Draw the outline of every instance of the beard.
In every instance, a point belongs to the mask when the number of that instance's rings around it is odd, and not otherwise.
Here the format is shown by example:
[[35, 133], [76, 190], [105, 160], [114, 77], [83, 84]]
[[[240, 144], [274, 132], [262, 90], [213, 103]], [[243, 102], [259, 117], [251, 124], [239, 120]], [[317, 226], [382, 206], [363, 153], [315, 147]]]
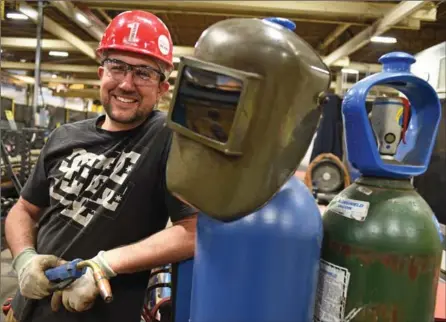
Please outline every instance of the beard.
[[[140, 94], [135, 91], [128, 91], [120, 89], [116, 89], [109, 92], [107, 97], [102, 100], [105, 101], [103, 105], [105, 111], [110, 120], [117, 124], [128, 125], [132, 125], [142, 123], [150, 115], [154, 108], [157, 102], [150, 102], [144, 101]], [[121, 107], [122, 104], [117, 100], [117, 96], [121, 96], [135, 100], [135, 104], [131, 108], [125, 107]]]
[[147, 117], [150, 113], [153, 108], [151, 109], [147, 109], [137, 108], [132, 114], [128, 115], [122, 115], [111, 106], [113, 105], [109, 103], [103, 105], [105, 111], [109, 118], [116, 123], [125, 124], [127, 125], [130, 124], [138, 123], [146, 119]]

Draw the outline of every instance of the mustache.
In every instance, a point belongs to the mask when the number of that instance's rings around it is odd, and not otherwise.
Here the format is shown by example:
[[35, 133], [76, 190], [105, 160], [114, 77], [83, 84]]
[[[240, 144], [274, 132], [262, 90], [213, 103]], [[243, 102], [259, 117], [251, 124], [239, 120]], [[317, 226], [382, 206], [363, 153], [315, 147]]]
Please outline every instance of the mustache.
[[138, 100], [140, 100], [140, 95], [134, 91], [127, 91], [119, 90], [115, 90], [109, 93], [111, 94], [109, 95], [122, 96], [129, 98], [132, 98]]

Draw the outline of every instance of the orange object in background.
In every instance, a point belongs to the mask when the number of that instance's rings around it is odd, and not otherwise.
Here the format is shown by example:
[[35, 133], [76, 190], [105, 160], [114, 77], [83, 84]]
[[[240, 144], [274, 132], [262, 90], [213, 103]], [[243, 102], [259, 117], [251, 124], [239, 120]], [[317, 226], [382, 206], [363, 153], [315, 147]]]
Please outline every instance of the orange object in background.
[[436, 305], [435, 314], [435, 322], [441, 322], [446, 321], [446, 283], [444, 280], [440, 280], [437, 291]]

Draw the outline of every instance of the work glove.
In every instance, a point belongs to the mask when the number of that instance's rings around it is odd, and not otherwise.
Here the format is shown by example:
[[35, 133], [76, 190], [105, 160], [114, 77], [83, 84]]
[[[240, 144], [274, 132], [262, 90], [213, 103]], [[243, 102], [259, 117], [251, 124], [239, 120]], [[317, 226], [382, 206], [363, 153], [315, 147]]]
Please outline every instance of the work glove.
[[[89, 266], [83, 275], [72, 283], [65, 289], [54, 293], [51, 302], [51, 307], [54, 312], [58, 312], [61, 302], [66, 309], [71, 312], [81, 312], [90, 309], [93, 305], [99, 293], [99, 290], [94, 279], [93, 271]], [[90, 260], [98, 264], [104, 274], [105, 278], [109, 279], [117, 275], [108, 264], [103, 256], [104, 252], [102, 251], [97, 254], [99, 255]]]
[[64, 263], [64, 261], [53, 255], [41, 255], [36, 252], [34, 248], [26, 248], [13, 260], [12, 267], [17, 273], [20, 293], [25, 297], [31, 299], [41, 299], [49, 295], [50, 295], [53, 284], [48, 280], [44, 273], [48, 269], [55, 267]]

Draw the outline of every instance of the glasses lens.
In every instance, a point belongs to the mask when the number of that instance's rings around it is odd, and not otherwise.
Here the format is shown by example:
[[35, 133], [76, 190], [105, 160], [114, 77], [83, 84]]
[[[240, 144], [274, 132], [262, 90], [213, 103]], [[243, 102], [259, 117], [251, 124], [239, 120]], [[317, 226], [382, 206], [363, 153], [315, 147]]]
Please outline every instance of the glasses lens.
[[149, 67], [139, 66], [135, 67], [127, 64], [118, 60], [104, 60], [104, 66], [108, 71], [113, 79], [117, 81], [122, 81], [126, 74], [129, 69], [133, 72], [133, 79], [136, 85], [146, 85], [154, 82], [160, 80], [162, 76], [161, 72], [160, 72], [153, 68]]
[[134, 69], [134, 81], [140, 84], [144, 84], [149, 83], [160, 80], [160, 73], [154, 69], [153, 69], [149, 67], [137, 67], [135, 68]]
[[109, 71], [110, 75], [116, 80], [120, 80], [124, 77], [127, 70], [127, 67], [125, 63], [122, 63], [118, 61], [106, 60], [104, 63], [105, 68]]

